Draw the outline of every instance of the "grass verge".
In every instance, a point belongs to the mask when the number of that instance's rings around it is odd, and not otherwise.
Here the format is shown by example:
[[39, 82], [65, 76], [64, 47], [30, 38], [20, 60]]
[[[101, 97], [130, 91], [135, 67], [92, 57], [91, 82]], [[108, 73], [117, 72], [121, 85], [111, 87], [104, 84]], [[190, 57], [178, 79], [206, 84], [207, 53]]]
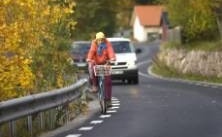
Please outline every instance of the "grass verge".
[[173, 78], [178, 78], [188, 80], [199, 81], [204, 82], [208, 82], [213, 83], [222, 84], [222, 78], [212, 77], [214, 76], [208, 77], [196, 74], [185, 74], [179, 73], [176, 69], [172, 68], [169, 67], [165, 65], [166, 64], [158, 60], [156, 60], [153, 62], [153, 66], [151, 71], [156, 74], [164, 77]]

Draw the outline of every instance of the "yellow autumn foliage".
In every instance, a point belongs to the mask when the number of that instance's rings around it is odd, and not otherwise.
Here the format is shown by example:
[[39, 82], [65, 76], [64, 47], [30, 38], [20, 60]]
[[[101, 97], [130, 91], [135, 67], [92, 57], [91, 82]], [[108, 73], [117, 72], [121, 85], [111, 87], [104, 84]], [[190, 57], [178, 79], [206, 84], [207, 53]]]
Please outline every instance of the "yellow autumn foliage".
[[[74, 2], [67, 0], [63, 5], [56, 0], [1, 0], [0, 3], [0, 68], [0, 100], [4, 100], [10, 98], [17, 97], [29, 94], [35, 86], [34, 83], [36, 77], [31, 67], [33, 53], [39, 48], [44, 45], [43, 40], [51, 40], [55, 39], [55, 36], [51, 30], [52, 26], [61, 21], [65, 17], [73, 13]], [[59, 86], [61, 86], [61, 82], [58, 82]]]

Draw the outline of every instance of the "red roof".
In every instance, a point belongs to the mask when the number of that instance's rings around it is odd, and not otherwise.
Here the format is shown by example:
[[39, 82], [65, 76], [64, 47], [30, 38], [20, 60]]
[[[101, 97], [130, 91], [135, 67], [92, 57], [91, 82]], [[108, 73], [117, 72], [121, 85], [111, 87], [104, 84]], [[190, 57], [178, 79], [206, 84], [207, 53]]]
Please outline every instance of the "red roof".
[[163, 10], [163, 6], [157, 6], [151, 5], [153, 6], [149, 5], [150, 6], [145, 5], [147, 6], [135, 6], [134, 11], [137, 17], [138, 17], [141, 24], [141, 25], [146, 26], [160, 26], [162, 12]]

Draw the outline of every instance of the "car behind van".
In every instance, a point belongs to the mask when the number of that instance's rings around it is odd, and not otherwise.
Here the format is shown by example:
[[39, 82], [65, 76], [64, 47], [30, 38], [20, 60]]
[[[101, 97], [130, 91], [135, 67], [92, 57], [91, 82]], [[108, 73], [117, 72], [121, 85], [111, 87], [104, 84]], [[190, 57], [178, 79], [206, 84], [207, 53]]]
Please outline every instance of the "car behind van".
[[115, 80], [120, 80], [124, 81], [127, 80], [129, 84], [133, 82], [133, 83], [138, 84], [139, 80], [138, 74], [137, 59], [137, 58], [134, 45], [133, 44], [130, 39], [124, 38], [108, 38], [112, 45], [116, 55], [116, 61], [113, 63], [111, 63], [112, 71], [112, 79]]
[[72, 43], [71, 56], [71, 57], [73, 61], [74, 66], [75, 66], [80, 69], [87, 70], [88, 65], [86, 61], [86, 57], [90, 48], [91, 42], [89, 41], [76, 41]]

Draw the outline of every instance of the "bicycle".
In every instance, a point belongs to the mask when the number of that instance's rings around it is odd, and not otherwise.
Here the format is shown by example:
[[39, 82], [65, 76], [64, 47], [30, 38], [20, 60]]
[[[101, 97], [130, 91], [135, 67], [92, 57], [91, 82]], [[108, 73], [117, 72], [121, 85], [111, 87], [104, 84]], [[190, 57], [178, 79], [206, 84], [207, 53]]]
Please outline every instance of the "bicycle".
[[101, 109], [101, 113], [103, 114], [106, 113], [107, 107], [107, 102], [105, 98], [105, 84], [103, 83], [105, 83], [104, 79], [105, 81], [105, 76], [107, 76], [111, 75], [111, 66], [107, 65], [95, 65], [93, 68], [95, 76], [99, 77], [98, 78], [98, 97]]

